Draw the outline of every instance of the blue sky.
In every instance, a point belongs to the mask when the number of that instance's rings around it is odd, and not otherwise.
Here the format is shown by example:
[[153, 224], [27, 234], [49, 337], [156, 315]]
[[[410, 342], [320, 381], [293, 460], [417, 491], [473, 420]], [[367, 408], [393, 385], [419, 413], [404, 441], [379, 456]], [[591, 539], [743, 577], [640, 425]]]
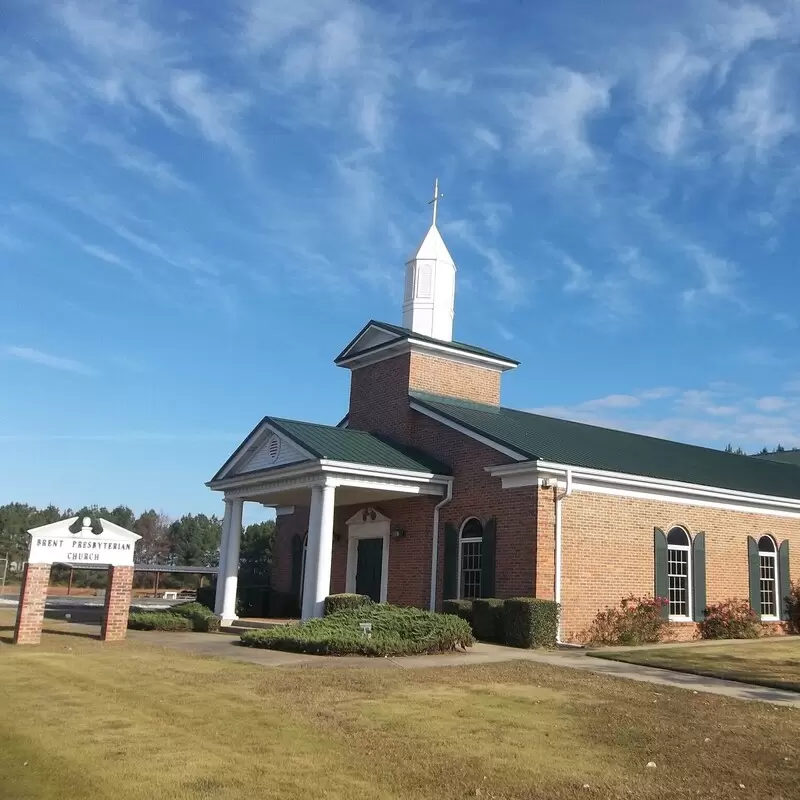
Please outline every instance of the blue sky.
[[560, 3], [315, 0], [197, 0], [6, 0], [0, 38], [0, 502], [126, 504], [169, 512], [220, 512], [221, 501], [202, 485], [263, 414], [336, 422], [346, 410], [349, 375], [331, 361], [368, 318], [400, 322], [404, 262], [427, 226], [433, 177], [441, 180], [440, 226], [458, 266], [455, 337], [517, 357], [524, 365], [504, 380], [504, 404], [715, 446], [800, 445], [798, 210], [800, 199], [800, 4], [793, 2]]

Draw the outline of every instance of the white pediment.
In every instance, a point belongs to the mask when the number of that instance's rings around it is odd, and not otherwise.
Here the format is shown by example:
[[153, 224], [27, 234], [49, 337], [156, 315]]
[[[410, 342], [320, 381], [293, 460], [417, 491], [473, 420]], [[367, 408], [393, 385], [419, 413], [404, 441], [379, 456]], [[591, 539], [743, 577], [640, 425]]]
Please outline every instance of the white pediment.
[[283, 466], [307, 460], [310, 456], [285, 437], [271, 431], [257, 443], [252, 446], [250, 453], [245, 455], [231, 475], [236, 475], [271, 468]]
[[375, 509], [370, 507], [365, 507], [360, 510], [345, 522], [348, 525], [369, 524], [377, 522], [390, 522], [389, 518], [384, 515]]

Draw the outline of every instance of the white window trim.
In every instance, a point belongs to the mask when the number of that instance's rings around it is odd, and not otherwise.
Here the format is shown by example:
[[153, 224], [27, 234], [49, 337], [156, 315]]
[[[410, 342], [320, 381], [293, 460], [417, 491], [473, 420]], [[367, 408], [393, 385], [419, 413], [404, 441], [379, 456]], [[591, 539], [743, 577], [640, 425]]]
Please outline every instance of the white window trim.
[[303, 541], [301, 561], [300, 592], [300, 608], [302, 609], [306, 569], [308, 545], [308, 532], [303, 537]]
[[380, 602], [387, 602], [388, 592], [390, 530], [390, 521], [386, 518], [364, 522], [360, 517], [360, 512], [348, 522], [348, 543], [346, 581], [345, 592], [352, 593], [356, 592], [356, 578], [359, 539], [383, 538], [381, 577]]
[[[759, 560], [759, 616], [762, 622], [781, 622], [780, 608], [781, 598], [779, 580], [779, 575], [778, 550], [777, 543], [773, 537], [768, 534], [763, 534], [770, 538], [773, 544], [773, 552], [758, 550]], [[761, 600], [760, 574], [761, 568], [760, 557], [771, 557], [773, 560], [775, 603], [776, 609], [779, 613], [775, 615], [760, 614]], [[763, 536], [758, 538], [760, 546], [760, 540]]]
[[[463, 544], [483, 542], [483, 535], [479, 537], [468, 537], [464, 538], [462, 534], [468, 522], [474, 519], [481, 524], [482, 531], [483, 529], [483, 524], [479, 518], [474, 516], [470, 516], [463, 522], [459, 531], [458, 558], [458, 582], [457, 599], [463, 599]], [[481, 549], [481, 570], [483, 563], [483, 553]], [[466, 598], [469, 599], [476, 599], [474, 598]]]
[[693, 607], [692, 580], [693, 574], [692, 551], [692, 538], [687, 529], [680, 525], [674, 525], [667, 530], [667, 538], [670, 532], [676, 528], [681, 530], [686, 534], [689, 544], [687, 545], [671, 545], [667, 541], [667, 546], [668, 554], [667, 558], [668, 568], [668, 583], [669, 581], [669, 549], [687, 551], [687, 605], [688, 615], [677, 615], [669, 614], [669, 620], [676, 622], [694, 622], [692, 611]]

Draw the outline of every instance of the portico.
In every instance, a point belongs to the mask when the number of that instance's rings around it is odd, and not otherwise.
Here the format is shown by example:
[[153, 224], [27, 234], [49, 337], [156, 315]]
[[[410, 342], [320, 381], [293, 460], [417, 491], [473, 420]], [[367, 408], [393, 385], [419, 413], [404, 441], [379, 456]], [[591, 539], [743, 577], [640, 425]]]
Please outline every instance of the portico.
[[[239, 553], [244, 501], [278, 509], [305, 507], [309, 509], [307, 539], [302, 569], [301, 614], [304, 619], [323, 615], [324, 600], [330, 593], [335, 508], [340, 507], [362, 507], [368, 519], [348, 519], [347, 590], [355, 590], [357, 563], [366, 561], [366, 546], [359, 554], [359, 539], [382, 539], [378, 599], [386, 600], [390, 519], [373, 510], [373, 506], [393, 500], [423, 496], [445, 498], [451, 479], [448, 468], [420, 453], [362, 431], [265, 418], [208, 484], [211, 489], [223, 492], [225, 507], [215, 610], [226, 624], [235, 619]], [[432, 514], [429, 525], [439, 524]]]

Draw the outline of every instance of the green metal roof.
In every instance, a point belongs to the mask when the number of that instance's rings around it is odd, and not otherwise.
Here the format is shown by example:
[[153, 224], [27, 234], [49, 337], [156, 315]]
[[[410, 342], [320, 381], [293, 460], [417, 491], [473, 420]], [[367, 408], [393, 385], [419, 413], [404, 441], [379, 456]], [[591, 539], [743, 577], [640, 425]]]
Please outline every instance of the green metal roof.
[[363, 465], [447, 475], [451, 474], [451, 468], [422, 451], [399, 444], [385, 437], [363, 431], [281, 418], [266, 417], [264, 421], [271, 425], [318, 459], [346, 462]]
[[473, 403], [422, 393], [411, 393], [412, 399], [422, 406], [528, 459], [550, 461], [573, 466], [624, 473], [780, 497], [800, 499], [800, 467], [642, 435], [505, 408]]
[[758, 454], [756, 457], [777, 462], [796, 465], [800, 465], [800, 449], [794, 449], [764, 454]]
[[[486, 357], [502, 361], [512, 365], [520, 365], [518, 361], [482, 348], [455, 341], [445, 341], [414, 332], [410, 329], [371, 319], [335, 360], [335, 364], [339, 362], [354, 343], [371, 327], [376, 327], [396, 336], [395, 342], [410, 338], [463, 352]], [[348, 356], [347, 358], [387, 346], [394, 342], [385, 342], [372, 348], [368, 348]]]

